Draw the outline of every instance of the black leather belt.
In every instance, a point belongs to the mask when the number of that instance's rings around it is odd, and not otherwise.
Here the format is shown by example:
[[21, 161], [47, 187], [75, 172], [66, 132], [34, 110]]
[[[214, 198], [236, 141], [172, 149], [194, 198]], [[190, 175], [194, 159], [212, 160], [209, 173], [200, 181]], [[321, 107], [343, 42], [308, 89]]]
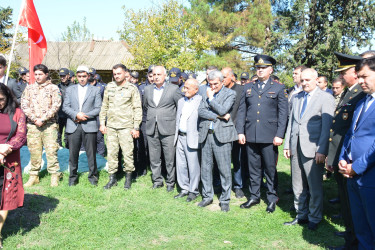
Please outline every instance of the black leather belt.
[[184, 132], [179, 131], [178, 134], [181, 136], [186, 136], [187, 134], [188, 133]]
[[209, 129], [208, 132], [208, 134], [214, 134], [214, 130], [213, 129]]

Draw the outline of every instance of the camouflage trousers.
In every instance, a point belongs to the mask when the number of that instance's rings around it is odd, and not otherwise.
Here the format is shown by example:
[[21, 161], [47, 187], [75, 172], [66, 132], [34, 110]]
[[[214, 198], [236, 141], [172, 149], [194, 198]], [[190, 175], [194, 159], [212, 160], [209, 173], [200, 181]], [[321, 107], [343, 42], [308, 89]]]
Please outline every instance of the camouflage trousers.
[[131, 129], [115, 129], [107, 127], [107, 150], [108, 172], [109, 174], [113, 174], [117, 172], [118, 168], [118, 157], [120, 146], [121, 148], [124, 160], [123, 170], [126, 172], [132, 172], [136, 169], [134, 168], [133, 155], [133, 150], [134, 146], [133, 143], [133, 139], [131, 135]]
[[31, 164], [30, 175], [38, 175], [41, 168], [42, 157], [43, 147], [44, 146], [46, 152], [47, 164], [47, 169], [50, 174], [57, 173], [60, 169], [58, 160], [57, 153], [59, 146], [57, 142], [58, 126], [56, 123], [51, 123], [38, 127], [33, 124], [27, 124], [27, 145], [29, 149], [30, 153], [30, 160]]

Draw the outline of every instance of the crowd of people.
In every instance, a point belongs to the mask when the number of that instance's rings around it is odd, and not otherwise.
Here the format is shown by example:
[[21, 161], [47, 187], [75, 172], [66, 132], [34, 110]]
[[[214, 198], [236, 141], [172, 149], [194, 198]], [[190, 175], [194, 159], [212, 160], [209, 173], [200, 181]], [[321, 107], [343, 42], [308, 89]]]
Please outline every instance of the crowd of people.
[[[89, 170], [88, 179], [93, 186], [99, 185], [96, 154], [107, 155], [109, 179], [103, 189], [110, 189], [118, 184], [116, 175], [121, 165], [125, 174], [124, 189], [130, 189], [134, 176], [144, 176], [147, 172], [147, 165], [151, 168], [153, 189], [162, 188], [165, 183], [167, 192], [173, 192], [177, 182], [179, 189], [176, 199], [186, 197], [186, 202], [191, 202], [202, 196], [199, 207], [209, 206], [213, 201], [215, 187], [221, 187], [220, 206], [223, 212], [229, 212], [232, 189], [236, 198], [243, 198], [247, 182], [250, 195], [241, 208], [248, 209], [260, 203], [261, 185], [265, 185], [267, 201], [267, 213], [273, 213], [279, 200], [277, 167], [278, 157], [278, 147], [283, 145], [284, 156], [291, 161], [291, 185], [294, 198], [295, 219], [284, 223], [287, 227], [306, 223], [309, 230], [316, 230], [323, 217], [323, 169], [333, 172], [338, 185], [341, 213], [347, 231], [337, 234], [345, 238], [345, 248], [373, 249], [375, 245], [375, 196], [373, 180], [375, 176], [375, 135], [374, 131], [375, 105], [372, 105], [375, 95], [375, 52], [369, 51], [357, 56], [336, 53], [339, 77], [333, 80], [332, 89], [328, 88], [328, 78], [318, 73], [315, 69], [299, 65], [293, 71], [294, 86], [286, 88], [274, 74], [275, 59], [270, 56], [258, 54], [254, 58], [255, 74], [251, 79], [248, 72], [241, 73], [239, 79], [230, 67], [218, 68], [212, 65], [206, 69], [206, 80], [200, 84], [193, 73], [188, 74], [175, 67], [168, 71], [162, 66], [149, 66], [145, 82], [139, 83], [139, 72], [132, 71], [122, 64], [113, 65], [113, 81], [105, 85], [93, 68], [81, 65], [75, 73], [65, 68], [59, 70], [61, 82], [57, 85], [50, 80], [48, 68], [42, 64], [34, 65], [35, 83], [29, 84], [28, 69], [21, 68], [19, 83], [11, 79], [5, 80], [6, 59], [0, 56], [0, 82], [7, 82], [7, 86], [0, 84], [0, 163], [5, 167], [0, 169], [2, 187], [0, 232], [6, 217], [7, 211], [23, 205], [23, 193], [19, 148], [26, 142], [29, 149], [31, 166], [29, 179], [23, 186], [30, 187], [39, 183], [43, 147], [47, 158], [47, 170], [51, 176], [51, 187], [58, 186], [62, 174], [59, 170], [57, 151], [64, 146], [69, 149], [69, 186], [76, 186], [79, 181], [77, 171], [80, 151], [86, 150]], [[8, 196], [9, 192], [17, 192], [15, 196]], [[201, 182], [202, 186], [201, 193], [198, 187]]]

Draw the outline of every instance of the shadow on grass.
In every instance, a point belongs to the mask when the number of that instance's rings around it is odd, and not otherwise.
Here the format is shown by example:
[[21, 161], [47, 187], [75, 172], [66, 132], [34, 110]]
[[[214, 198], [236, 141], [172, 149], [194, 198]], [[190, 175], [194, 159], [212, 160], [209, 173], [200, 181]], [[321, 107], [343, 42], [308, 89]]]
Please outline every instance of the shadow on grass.
[[20, 208], [10, 211], [6, 220], [2, 233], [5, 238], [11, 235], [16, 234], [20, 231], [23, 236], [34, 228], [40, 226], [40, 216], [44, 213], [48, 213], [53, 211], [58, 206], [59, 200], [55, 198], [48, 197], [36, 194], [25, 194], [24, 199], [24, 206]]

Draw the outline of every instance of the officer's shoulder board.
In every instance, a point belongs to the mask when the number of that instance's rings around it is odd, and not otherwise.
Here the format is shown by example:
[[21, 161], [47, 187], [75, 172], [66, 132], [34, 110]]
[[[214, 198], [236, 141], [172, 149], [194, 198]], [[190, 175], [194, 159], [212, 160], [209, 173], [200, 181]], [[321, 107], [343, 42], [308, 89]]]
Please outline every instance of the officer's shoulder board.
[[277, 80], [271, 80], [274, 82], [280, 85], [284, 85], [284, 84]]

